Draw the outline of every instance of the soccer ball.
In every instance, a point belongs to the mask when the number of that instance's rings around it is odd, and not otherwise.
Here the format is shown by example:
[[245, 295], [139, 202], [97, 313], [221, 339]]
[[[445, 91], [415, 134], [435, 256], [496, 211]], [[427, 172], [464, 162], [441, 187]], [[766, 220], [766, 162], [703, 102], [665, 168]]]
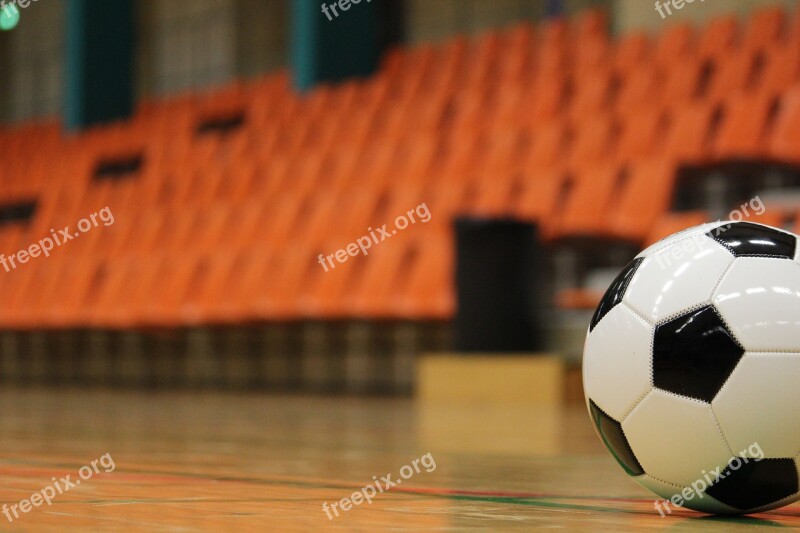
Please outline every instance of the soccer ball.
[[583, 378], [587, 407], [598, 435], [622, 468], [643, 486], [668, 501], [662, 502], [670, 513], [676, 504], [707, 513], [738, 514], [774, 509], [800, 499], [798, 464], [800, 457], [800, 248], [796, 235], [772, 227], [746, 222], [719, 222], [691, 228], [652, 245], [627, 265], [608, 289], [593, 316], [584, 347]]

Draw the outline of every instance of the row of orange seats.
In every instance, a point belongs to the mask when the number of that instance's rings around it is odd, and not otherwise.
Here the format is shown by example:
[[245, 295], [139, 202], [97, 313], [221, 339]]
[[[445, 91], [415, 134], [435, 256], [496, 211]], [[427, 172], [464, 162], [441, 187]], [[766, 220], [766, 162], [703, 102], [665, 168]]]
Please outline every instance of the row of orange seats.
[[[259, 86], [277, 86], [269, 92], [280, 98], [250, 98], [250, 92], [244, 84], [234, 84], [208, 100], [211, 104], [204, 103], [204, 99], [187, 97], [175, 99], [182, 105], [163, 106], [169, 111], [157, 115], [161, 117], [159, 124], [171, 127], [166, 131], [190, 130], [192, 123], [208, 109], [232, 109], [248, 107], [248, 117], [254, 121], [254, 133], [263, 133], [261, 126], [269, 126], [268, 131], [286, 131], [326, 127], [348, 129], [347, 118], [362, 113], [372, 114], [367, 118], [374, 121], [377, 115], [384, 113], [389, 101], [407, 108], [416, 109], [416, 113], [394, 113], [420, 126], [420, 118], [440, 112], [446, 99], [431, 93], [430, 87], [421, 84], [415, 92], [407, 97], [402, 97], [402, 87], [408, 84], [414, 73], [424, 72], [427, 68], [410, 59], [408, 68], [390, 68], [392, 62], [374, 79], [359, 86], [359, 82], [346, 84], [344, 89], [321, 88], [305, 100], [289, 97], [288, 83], [252, 84]], [[573, 116], [579, 118], [599, 106], [611, 104], [603, 97], [618, 76], [621, 85], [619, 108], [624, 109], [648, 103], [643, 97], [662, 86], [664, 97], [676, 105], [685, 91], [694, 91], [703, 78], [702, 59], [707, 53], [691, 54], [692, 36], [690, 31], [669, 30], [664, 32], [655, 50], [669, 50], [672, 57], [682, 57], [681, 61], [672, 62], [668, 73], [647, 72], [635, 66], [644, 63], [649, 51], [646, 38], [623, 42], [598, 68], [575, 70], [576, 75], [586, 73], [587, 79], [573, 80]], [[708, 89], [718, 97], [742, 82], [742, 70], [750, 71], [758, 47], [768, 47], [766, 71], [780, 73], [796, 73], [797, 60], [785, 62], [778, 50], [796, 51], [792, 37], [800, 32], [794, 31], [794, 25], [775, 17], [782, 11], [772, 10], [755, 16], [743, 39], [743, 54], [718, 53], [718, 61], [724, 64], [727, 58], [734, 57], [731, 74], [721, 68], [715, 77], [726, 81]], [[495, 32], [477, 42], [475, 57], [465, 52], [458, 68], [462, 75], [451, 76], [453, 85], [445, 89], [444, 94], [466, 94], [474, 87], [482, 86], [463, 74], [476, 71], [475, 66], [490, 67], [509, 60], [515, 53], [504, 44], [527, 41], [514, 36], [523, 30], [517, 29], [507, 38], [499, 38]], [[697, 41], [697, 49], [710, 53], [724, 45], [723, 49], [735, 42], [735, 20], [722, 19], [708, 26]], [[153, 134], [152, 129], [139, 132], [140, 128], [127, 126], [102, 128], [85, 136], [83, 143], [90, 146], [94, 141], [106, 145], [112, 144], [117, 136], [121, 145], [130, 144], [130, 138], [125, 133], [143, 138]], [[564, 95], [562, 75], [546, 74], [532, 93], [522, 94], [530, 103], [530, 95]], [[552, 117], [567, 103], [542, 97], [533, 99], [532, 107], [545, 106], [548, 110], [531, 115], [540, 118]], [[381, 91], [384, 97], [371, 104], [363, 98], [367, 89], [374, 87], [392, 88]], [[775, 80], [773, 75], [766, 75], [763, 90], [780, 89], [785, 80]], [[440, 58], [427, 69], [435, 73], [448, 71], [448, 58]], [[496, 88], [504, 82], [493, 67], [486, 76]], [[257, 113], [256, 109], [265, 108], [260, 102], [277, 100], [289, 105], [269, 106], [271, 112]], [[476, 102], [478, 111], [486, 114], [485, 102], [464, 96], [464, 102]], [[492, 54], [480, 53], [487, 43], [499, 42], [505, 46], [494, 45], [487, 48], [498, 49]], [[537, 71], [523, 62], [521, 72], [532, 74]], [[615, 72], [611, 65], [626, 65], [627, 72]], [[518, 100], [505, 107], [511, 113], [518, 109]], [[413, 51], [400, 54], [405, 58], [412, 58], [421, 52]], [[133, 124], [149, 126], [148, 120], [135, 120]], [[789, 25], [792, 29], [785, 37], [780, 29]], [[191, 135], [182, 135], [187, 144], [193, 142]], [[407, 133], [407, 123], [396, 129]], [[655, 60], [653, 71], [657, 71], [661, 62]], [[142, 111], [142, 117], [157, 113]], [[458, 47], [442, 46], [441, 51]], [[565, 47], [574, 41], [564, 39]], [[249, 100], [254, 108], [250, 114]], [[542, 57], [551, 57], [543, 52]]]
[[[449, 218], [459, 214], [509, 214], [541, 222], [548, 238], [604, 234], [637, 241], [649, 237], [667, 210], [678, 163], [746, 153], [754, 157], [796, 158], [797, 91], [782, 92], [798, 79], [797, 24], [775, 9], [754, 15], [741, 32], [733, 19], [718, 19], [696, 35], [685, 25], [664, 32], [652, 43], [640, 34], [615, 42], [605, 33], [602, 18], [592, 12], [572, 26], [559, 21], [488, 34], [471, 45], [461, 38], [439, 47], [395, 51], [374, 78], [322, 87], [303, 97], [291, 92], [285, 72], [248, 84], [236, 83], [207, 95], [185, 94], [162, 103], [146, 103], [131, 121], [95, 128], [77, 136], [46, 143], [27, 160], [1, 167], [27, 193], [37, 190], [41, 208], [27, 230], [12, 227], [0, 231], [1, 249], [11, 253], [107, 205], [117, 215], [114, 225], [94, 230], [57, 251], [57, 258], [33, 261], [0, 281], [12, 304], [0, 317], [0, 324], [24, 327], [91, 324], [115, 327], [310, 317], [447, 317], [452, 311]], [[315, 260], [424, 201], [434, 216], [373, 253], [326, 272]], [[94, 170], [103, 160], [142, 154], [141, 171], [116, 183], [92, 180]], [[195, 128], [203, 120], [243, 113], [243, 127], [225, 135], [196, 135]], [[2, 132], [22, 151], [32, 132]], [[653, 68], [641, 68], [641, 60], [655, 48], [658, 59]], [[60, 303], [51, 303], [65, 278], [71, 281]], [[19, 179], [22, 164], [36, 179]]]
[[231, 253], [221, 250], [214, 253], [199, 253], [187, 250], [103, 259], [65, 249], [56, 250], [50, 258], [34, 260], [0, 276], [0, 286], [7, 303], [0, 311], [0, 325], [17, 329], [96, 326], [109, 328], [162, 327], [204, 323], [239, 323], [257, 320], [281, 320], [297, 318], [445, 318], [452, 313], [452, 300], [447, 290], [452, 252], [446, 235], [432, 238], [410, 237], [407, 242], [374, 249], [369, 257], [356, 258], [327, 272], [315, 261], [309, 261], [308, 250], [296, 246], [277, 251], [263, 247]]

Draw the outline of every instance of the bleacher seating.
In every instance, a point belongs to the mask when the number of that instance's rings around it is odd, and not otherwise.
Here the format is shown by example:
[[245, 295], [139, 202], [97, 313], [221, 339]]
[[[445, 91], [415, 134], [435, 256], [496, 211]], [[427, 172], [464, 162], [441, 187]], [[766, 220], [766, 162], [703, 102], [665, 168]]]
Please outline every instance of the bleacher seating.
[[[0, 251], [8, 255], [108, 205], [115, 224], [98, 228], [8, 273], [0, 272], [0, 327], [17, 329], [83, 327], [123, 328], [320, 319], [448, 319], [453, 313], [451, 217], [462, 214], [507, 215], [538, 222], [547, 239], [615, 238], [643, 245], [689, 223], [703, 221], [703, 213], [669, 213], [678, 166], [739, 157], [800, 163], [800, 18], [774, 8], [758, 11], [743, 23], [726, 16], [698, 29], [682, 24], [668, 26], [655, 37], [637, 33], [613, 39], [601, 12], [590, 11], [573, 21], [556, 20], [495, 31], [471, 41], [460, 36], [442, 44], [390, 51], [373, 77], [320, 87], [303, 96], [292, 91], [286, 71], [209, 92], [143, 102], [130, 120], [63, 135], [56, 123], [37, 123], [0, 130], [0, 175], [0, 204], [36, 200], [38, 209], [30, 223], [0, 225]], [[317, 262], [318, 254], [330, 254], [424, 201], [433, 216], [428, 224], [418, 223], [327, 273]], [[112, 180], [94, 177], [99, 164], [127, 159], [141, 159], [140, 168]], [[578, 293], [566, 300], [584, 302]]]

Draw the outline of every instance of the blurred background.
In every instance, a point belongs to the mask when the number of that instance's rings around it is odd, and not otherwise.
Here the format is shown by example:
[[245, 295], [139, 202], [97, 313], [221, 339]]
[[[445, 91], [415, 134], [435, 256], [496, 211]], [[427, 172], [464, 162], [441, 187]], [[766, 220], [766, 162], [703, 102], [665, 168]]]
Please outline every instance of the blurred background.
[[[184, 388], [408, 395], [418, 386], [434, 396], [457, 372], [451, 367], [414, 365], [426, 353], [548, 353], [534, 383], [558, 401], [581, 402], [579, 360], [587, 323], [604, 290], [622, 266], [645, 245], [686, 226], [721, 218], [757, 195], [766, 208], [748, 218], [795, 230], [800, 227], [796, 200], [800, 154], [800, 12], [793, 1], [571, 0], [390, 0], [326, 2], [303, 0], [6, 0], [0, 23], [0, 252], [17, 260], [0, 270], [0, 379], [4, 384], [105, 386], [144, 389]], [[335, 253], [423, 204], [431, 215], [342, 262]], [[44, 254], [30, 247], [67, 229], [76, 236]]]

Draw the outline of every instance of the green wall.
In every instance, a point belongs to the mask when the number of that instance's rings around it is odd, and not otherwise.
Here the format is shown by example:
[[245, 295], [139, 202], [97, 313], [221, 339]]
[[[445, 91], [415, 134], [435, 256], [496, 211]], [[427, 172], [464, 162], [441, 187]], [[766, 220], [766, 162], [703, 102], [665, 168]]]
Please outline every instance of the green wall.
[[67, 0], [66, 15], [67, 24], [64, 96], [64, 123], [69, 130], [129, 116], [134, 106], [133, 69], [134, 45], [133, 37], [134, 21], [132, 0]]
[[[378, 63], [381, 49], [379, 30], [384, 0], [361, 0], [357, 3], [347, 0], [336, 2], [336, 8], [328, 7], [328, 16], [322, 11], [320, 0], [292, 0], [291, 19], [291, 62], [295, 88], [305, 91], [320, 82], [341, 80], [353, 76], [366, 76], [373, 72]], [[324, 3], [329, 6], [335, 2], [330, 0]]]

